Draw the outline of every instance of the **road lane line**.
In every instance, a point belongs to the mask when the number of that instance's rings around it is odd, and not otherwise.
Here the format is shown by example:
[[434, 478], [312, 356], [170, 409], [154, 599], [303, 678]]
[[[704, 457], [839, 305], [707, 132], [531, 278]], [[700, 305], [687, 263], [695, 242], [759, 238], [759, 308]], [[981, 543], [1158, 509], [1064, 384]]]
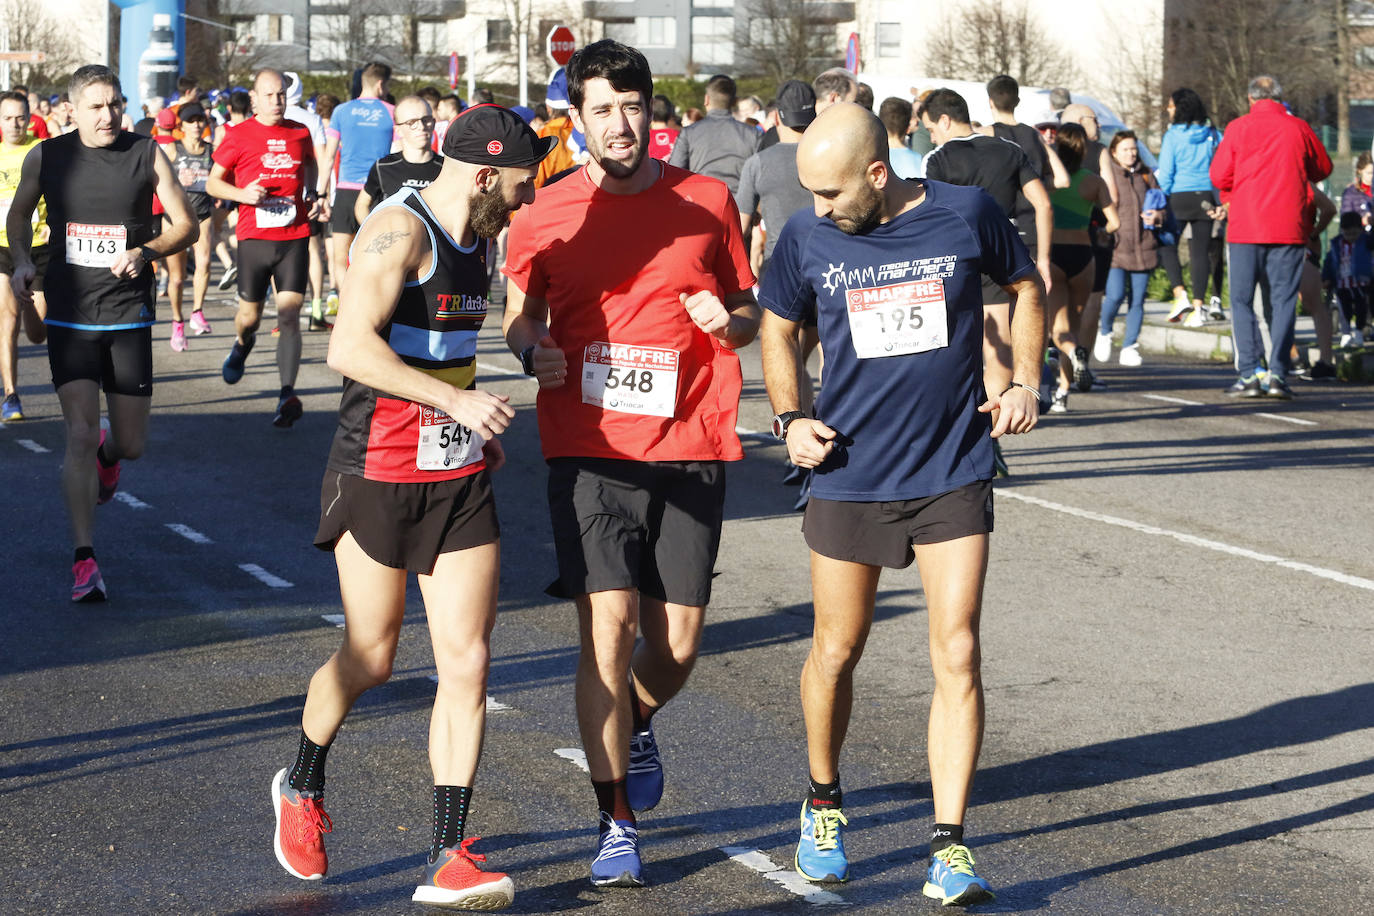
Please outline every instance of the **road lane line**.
[[848, 906], [848, 902], [836, 894], [820, 889], [793, 870], [780, 868], [766, 855], [759, 850], [746, 847], [719, 847], [730, 859], [751, 869], [795, 895], [801, 897], [813, 905], [826, 906]]
[[[496, 712], [509, 710], [513, 707], [497, 701], [488, 694], [485, 701], [485, 708], [487, 712]], [[436, 674], [427, 677], [431, 682], [438, 683], [440, 677]]]
[[152, 507], [126, 491], [119, 491], [114, 494], [113, 499], [130, 507], [136, 509], [147, 509]]
[[516, 368], [504, 367], [482, 361], [478, 361], [474, 364], [481, 372], [506, 376], [521, 377], [525, 377], [522, 368]]
[[320, 617], [325, 621], [338, 628], [345, 628], [345, 615], [341, 614], [327, 614]]
[[1307, 573], [1322, 578], [1374, 592], [1374, 581], [1328, 569], [1211, 540], [1188, 534], [1072, 507], [1005, 489], [998, 489], [997, 496], [1024, 502], [1054, 511], [1147, 534], [1171, 538], [1186, 544]]
[[166, 527], [179, 535], [196, 544], [205, 545], [213, 544], [212, 540], [203, 534], [183, 524], [177, 523], [167, 523]]
[[553, 751], [558, 756], [568, 760], [585, 772], [589, 773], [589, 769], [586, 759], [585, 752], [580, 748], [558, 748]]
[[16, 444], [35, 454], [42, 454], [49, 453], [51, 450], [45, 447], [33, 440], [29, 439], [16, 439]]
[[1189, 406], [1205, 406], [1203, 402], [1196, 401], [1164, 395], [1150, 394], [1143, 394], [1142, 397], [1167, 403]]
[[1305, 419], [1264, 412], [1257, 412], [1256, 416], [1264, 417], [1272, 419], [1300, 425], [1313, 426], [1319, 426], [1317, 422]]
[[273, 588], [289, 588], [294, 587], [292, 583], [268, 572], [257, 564], [238, 564], [238, 568], [249, 574], [266, 586]]

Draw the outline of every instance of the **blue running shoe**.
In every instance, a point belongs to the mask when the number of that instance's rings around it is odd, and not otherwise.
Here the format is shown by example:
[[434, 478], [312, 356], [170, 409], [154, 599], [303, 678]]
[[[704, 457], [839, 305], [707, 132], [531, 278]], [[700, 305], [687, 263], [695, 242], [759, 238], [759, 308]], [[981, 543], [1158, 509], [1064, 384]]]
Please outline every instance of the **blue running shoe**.
[[20, 400], [17, 393], [12, 393], [4, 398], [3, 402], [0, 406], [0, 422], [8, 423], [14, 421], [23, 420], [24, 416]]
[[222, 377], [226, 383], [232, 385], [237, 383], [243, 377], [247, 357], [251, 351], [255, 342], [255, 335], [247, 337], [246, 342], [241, 344], [236, 340], [222, 365]]
[[923, 893], [927, 897], [940, 900], [943, 906], [967, 906], [994, 900], [994, 895], [986, 881], [976, 875], [973, 869], [974, 861], [970, 851], [966, 846], [956, 844], [940, 850], [932, 856]]
[[646, 811], [655, 807], [661, 799], [664, 789], [664, 773], [652, 726], [646, 724], [643, 730], [631, 732], [626, 787], [629, 804], [634, 811]]
[[646, 883], [642, 875], [642, 865], [638, 849], [638, 835], [636, 826], [632, 822], [612, 820], [604, 811], [601, 816], [601, 828], [596, 856], [591, 865], [591, 881], [595, 886], [634, 887], [643, 887]]
[[847, 881], [848, 865], [843, 843], [841, 828], [848, 823], [840, 808], [813, 808], [809, 800], [802, 804], [800, 838], [794, 861], [796, 871], [811, 882], [836, 883]]

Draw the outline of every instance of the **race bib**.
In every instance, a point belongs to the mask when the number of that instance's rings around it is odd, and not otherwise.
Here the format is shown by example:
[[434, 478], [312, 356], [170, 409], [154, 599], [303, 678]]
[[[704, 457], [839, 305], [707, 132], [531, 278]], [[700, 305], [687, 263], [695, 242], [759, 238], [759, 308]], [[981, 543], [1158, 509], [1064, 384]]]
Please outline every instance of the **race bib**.
[[483, 439], [441, 411], [427, 405], [419, 405], [419, 429], [416, 465], [418, 470], [439, 471], [450, 471], [471, 465], [482, 458]]
[[677, 350], [633, 346], [603, 342], [587, 344], [584, 353], [582, 377], [582, 401], [609, 410], [635, 414], [674, 417], [680, 355]]
[[857, 356], [862, 359], [911, 354], [948, 346], [946, 306], [942, 279], [926, 279], [882, 287], [853, 289], [846, 292], [846, 303], [852, 340]]
[[296, 206], [293, 198], [279, 197], [268, 197], [256, 206], [256, 224], [258, 228], [281, 228], [289, 226], [294, 222], [296, 214]]
[[127, 229], [122, 225], [103, 225], [68, 222], [66, 230], [66, 262], [71, 265], [98, 268], [111, 268], [127, 247]]

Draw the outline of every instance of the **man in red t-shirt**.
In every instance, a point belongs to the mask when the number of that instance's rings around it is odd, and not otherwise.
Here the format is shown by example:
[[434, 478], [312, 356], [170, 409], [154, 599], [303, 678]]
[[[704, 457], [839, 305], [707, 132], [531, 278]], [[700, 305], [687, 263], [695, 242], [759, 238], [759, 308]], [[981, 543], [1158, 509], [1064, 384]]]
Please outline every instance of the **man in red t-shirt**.
[[221, 369], [226, 383], [235, 385], [243, 375], [247, 356], [253, 347], [269, 285], [274, 284], [280, 334], [276, 352], [281, 389], [273, 425], [287, 429], [304, 413], [300, 399], [293, 392], [301, 354], [299, 315], [308, 279], [309, 221], [321, 216], [328, 205], [317, 195], [317, 166], [310, 131], [305, 125], [283, 118], [286, 105], [285, 79], [278, 70], [262, 69], [255, 76], [252, 93], [255, 116], [238, 125], [213, 152], [214, 165], [205, 186], [210, 195], [238, 203], [239, 218], [236, 231], [239, 242], [237, 337]]
[[[544, 189], [512, 222], [505, 272], [510, 279], [504, 325], [507, 343], [540, 386], [537, 408], [543, 451], [550, 467], [549, 495], [560, 578], [549, 592], [576, 600], [584, 642], [575, 681], [579, 725], [600, 812], [600, 837], [590, 876], [596, 885], [642, 886], [634, 812], [656, 806], [663, 790], [663, 772], [649, 719], [682, 687], [696, 659], [723, 515], [724, 462], [743, 457], [735, 426], [742, 380], [735, 349], [755, 339], [760, 319], [737, 209], [724, 183], [670, 166], [647, 155], [653, 77], [641, 52], [607, 39], [578, 51], [566, 67], [571, 117], [586, 139], [590, 161], [583, 169]], [[635, 649], [637, 624], [644, 642]]]

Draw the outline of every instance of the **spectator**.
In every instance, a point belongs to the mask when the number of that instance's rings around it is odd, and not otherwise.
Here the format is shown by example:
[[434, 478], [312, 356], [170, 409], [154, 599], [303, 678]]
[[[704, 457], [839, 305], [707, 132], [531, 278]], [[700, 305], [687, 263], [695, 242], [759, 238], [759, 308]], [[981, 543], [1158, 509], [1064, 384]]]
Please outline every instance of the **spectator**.
[[735, 119], [743, 123], [755, 122], [751, 126], [761, 124], [763, 119], [764, 105], [761, 99], [753, 94], [737, 100], [734, 110]]
[[1122, 366], [1135, 367], [1142, 363], [1137, 341], [1144, 318], [1144, 303], [1149, 276], [1158, 263], [1157, 240], [1153, 231], [1162, 221], [1163, 211], [1145, 208], [1146, 190], [1156, 187], [1155, 179], [1141, 163], [1136, 135], [1127, 129], [1113, 135], [1109, 149], [1114, 162], [1114, 179], [1119, 192], [1120, 226], [1117, 232], [1093, 356], [1099, 362], [1107, 361], [1111, 354], [1113, 323], [1129, 288], [1131, 297], [1119, 361]]
[[1352, 329], [1342, 334], [1341, 347], [1361, 347], [1365, 344], [1362, 329], [1369, 321], [1369, 297], [1374, 274], [1370, 250], [1362, 238], [1364, 225], [1359, 214], [1354, 211], [1344, 211], [1340, 217], [1340, 233], [1332, 239], [1322, 269], [1323, 285], [1327, 291], [1334, 290], [1346, 325]]
[[718, 179], [725, 183], [733, 195], [738, 189], [740, 172], [745, 161], [758, 150], [761, 136], [758, 130], [734, 119], [732, 114], [736, 101], [736, 83], [730, 76], [716, 75], [708, 81], [704, 97], [707, 114], [705, 119], [684, 129], [679, 136], [669, 159], [669, 164]]
[[569, 114], [567, 80], [564, 68], [559, 68], [554, 74], [547, 88], [545, 101], [550, 117], [538, 132], [540, 137], [556, 137], [559, 142], [540, 164], [536, 179], [536, 187], [542, 187], [554, 176], [574, 166], [582, 152], [582, 145], [575, 137], [575, 129]]
[[841, 67], [834, 67], [822, 72], [813, 81], [812, 85], [816, 98], [816, 111], [817, 115], [836, 102], [855, 101], [859, 90], [857, 81], [849, 71]]
[[1354, 164], [1354, 180], [1344, 190], [1341, 197], [1340, 213], [1355, 212], [1359, 217], [1363, 228], [1366, 232], [1370, 230], [1372, 217], [1374, 213], [1374, 188], [1370, 188], [1374, 180], [1374, 157], [1368, 151], [1360, 153]]
[[666, 160], [670, 157], [681, 130], [670, 125], [675, 113], [675, 106], [665, 95], [654, 95], [651, 104], [651, 113], [650, 136], [648, 150], [650, 157], [661, 160]]
[[[1208, 171], [1220, 140], [1220, 134], [1211, 124], [1201, 98], [1192, 89], [1180, 88], [1171, 95], [1166, 107], [1171, 123], [1161, 143], [1157, 176], [1159, 187], [1168, 197], [1170, 207], [1181, 228], [1186, 224], [1191, 234], [1190, 249], [1191, 301], [1184, 285], [1176, 245], [1162, 246], [1159, 252], [1176, 299], [1167, 320], [1175, 322], [1191, 309], [1185, 324], [1191, 327], [1201, 326], [1204, 319], [1204, 306], [1213, 246], [1213, 225], [1218, 201]], [[1220, 257], [1220, 244], [1218, 240], [1216, 258]], [[1214, 293], [1219, 296], [1221, 287], [1217, 285]], [[1216, 318], [1224, 317], [1217, 308]]]
[[869, 111], [872, 111], [875, 100], [875, 94], [873, 88], [869, 85], [865, 83], [858, 83], [854, 98], [854, 102]]
[[[1281, 86], [1273, 76], [1258, 76], [1248, 86], [1249, 112], [1230, 123], [1208, 171], [1229, 213], [1230, 290], [1232, 329], [1240, 377], [1230, 390], [1233, 396], [1289, 399], [1293, 396], [1286, 382], [1294, 333], [1296, 301], [1307, 240], [1312, 230], [1313, 210], [1312, 182], [1326, 178], [1332, 170], [1331, 159], [1306, 122], [1289, 114], [1280, 102]], [[1267, 279], [1273, 318], [1270, 330], [1272, 345], [1266, 371], [1261, 334], [1253, 309], [1254, 289], [1259, 279]]]
[[910, 127], [913, 105], [905, 100], [897, 97], [889, 97], [882, 102], [878, 114], [887, 132], [889, 147], [889, 163], [897, 176], [904, 179], [923, 177], [922, 156], [909, 148], [906, 144], [906, 137]]

